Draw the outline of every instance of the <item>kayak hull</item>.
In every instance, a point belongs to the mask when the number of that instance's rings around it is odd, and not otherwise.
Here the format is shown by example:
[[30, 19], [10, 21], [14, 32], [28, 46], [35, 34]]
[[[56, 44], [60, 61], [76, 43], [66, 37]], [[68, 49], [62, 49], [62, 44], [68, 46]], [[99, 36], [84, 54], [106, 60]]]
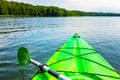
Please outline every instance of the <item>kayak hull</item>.
[[[75, 34], [61, 47], [60, 47], [46, 63], [47, 66], [61, 74], [62, 74], [68, 77], [73, 80], [120, 80], [120, 75], [116, 71], [96, 50], [91, 46], [82, 38], [77, 34]], [[33, 80], [58, 80], [55, 77], [49, 74], [48, 73], [41, 70], [33, 77]]]

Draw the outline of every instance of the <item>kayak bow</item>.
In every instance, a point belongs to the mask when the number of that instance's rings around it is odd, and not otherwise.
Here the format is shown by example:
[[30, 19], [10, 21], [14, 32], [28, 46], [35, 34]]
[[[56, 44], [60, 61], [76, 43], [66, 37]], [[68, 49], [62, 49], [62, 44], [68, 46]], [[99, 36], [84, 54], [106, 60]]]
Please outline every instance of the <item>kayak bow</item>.
[[[62, 47], [58, 49], [52, 57], [47, 61], [46, 65], [52, 69], [68, 77], [72, 80], [120, 80], [120, 74], [116, 72], [116, 71], [102, 56], [93, 48], [82, 38], [77, 34], [74, 34], [71, 38], [71, 39], [66, 42]], [[39, 71], [33, 78], [33, 80], [58, 80], [53, 76], [51, 75], [46, 72]]]

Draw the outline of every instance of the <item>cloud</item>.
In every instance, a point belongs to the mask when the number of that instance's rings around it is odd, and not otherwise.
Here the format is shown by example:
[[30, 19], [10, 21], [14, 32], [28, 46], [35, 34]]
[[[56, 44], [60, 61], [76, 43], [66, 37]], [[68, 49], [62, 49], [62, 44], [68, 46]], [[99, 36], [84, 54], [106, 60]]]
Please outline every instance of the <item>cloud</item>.
[[100, 11], [98, 10], [103, 11], [101, 10], [106, 11], [104, 10], [111, 11], [119, 11], [120, 13], [120, 1], [118, 0], [65, 0], [68, 5], [64, 4], [62, 5], [68, 9], [75, 9], [79, 10], [92, 11], [97, 11], [95, 10]]

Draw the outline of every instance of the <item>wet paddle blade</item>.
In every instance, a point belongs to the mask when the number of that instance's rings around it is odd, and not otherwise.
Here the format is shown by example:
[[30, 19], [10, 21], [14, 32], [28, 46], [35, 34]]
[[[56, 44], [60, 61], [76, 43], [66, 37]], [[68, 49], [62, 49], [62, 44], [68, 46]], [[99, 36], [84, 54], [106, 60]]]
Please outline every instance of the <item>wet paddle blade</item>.
[[28, 49], [24, 47], [20, 47], [18, 50], [18, 56], [17, 54], [18, 58], [18, 61], [20, 65], [25, 66], [29, 64], [30, 60], [30, 55], [28, 50], [26, 50]]

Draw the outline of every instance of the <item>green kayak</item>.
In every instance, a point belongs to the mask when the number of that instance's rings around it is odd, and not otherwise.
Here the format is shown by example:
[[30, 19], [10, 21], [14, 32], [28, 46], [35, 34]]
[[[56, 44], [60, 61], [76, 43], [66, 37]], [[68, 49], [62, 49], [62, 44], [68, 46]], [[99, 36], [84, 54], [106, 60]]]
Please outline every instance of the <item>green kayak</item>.
[[[71, 39], [66, 42], [63, 46], [58, 49], [55, 53], [46, 63], [47, 66], [61, 74], [65, 75], [66, 76], [72, 80], [120, 80], [120, 74], [116, 72], [116, 71], [102, 56], [92, 47], [82, 38], [77, 34], [74, 34], [71, 38]], [[56, 78], [44, 71], [40, 70], [33, 78], [33, 80], [57, 80]]]

